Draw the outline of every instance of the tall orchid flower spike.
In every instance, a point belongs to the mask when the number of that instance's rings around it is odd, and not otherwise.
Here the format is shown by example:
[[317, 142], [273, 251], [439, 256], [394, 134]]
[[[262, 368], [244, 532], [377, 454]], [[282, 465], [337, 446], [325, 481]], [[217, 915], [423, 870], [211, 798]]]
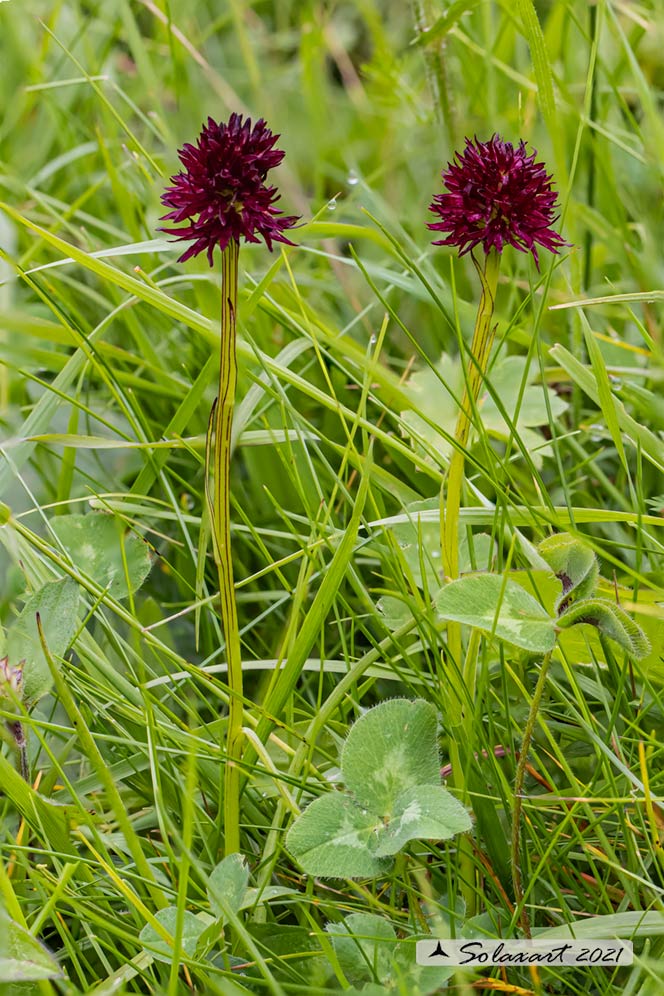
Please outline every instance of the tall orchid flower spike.
[[[169, 211], [162, 219], [173, 224], [160, 230], [190, 244], [180, 257], [181, 263], [205, 251], [210, 266], [214, 265], [214, 250], [219, 246], [222, 258], [222, 294], [219, 391], [210, 419], [210, 431], [214, 433], [212, 452], [213, 494], [208, 499], [220, 593], [220, 611], [228, 664], [229, 708], [224, 779], [224, 837], [226, 854], [240, 850], [239, 812], [240, 808], [240, 762], [242, 757], [243, 673], [230, 540], [230, 445], [237, 377], [236, 341], [239, 241], [257, 242], [263, 239], [271, 251], [275, 242], [293, 245], [284, 233], [298, 221], [298, 217], [284, 215], [274, 206], [279, 197], [277, 188], [266, 183], [269, 171], [281, 163], [285, 153], [275, 147], [279, 136], [272, 133], [262, 118], [253, 125], [251, 120], [233, 112], [227, 123], [218, 123], [209, 117], [195, 144], [185, 144], [178, 154], [184, 169], [171, 178], [171, 184], [160, 198]], [[209, 459], [205, 476], [210, 477]]]
[[[486, 372], [494, 336], [493, 319], [501, 256], [507, 246], [532, 255], [539, 270], [538, 246], [557, 254], [567, 243], [552, 227], [557, 219], [557, 197], [544, 164], [535, 161], [536, 152], [529, 153], [523, 140], [516, 147], [495, 134], [487, 142], [466, 138], [465, 149], [457, 154], [442, 173], [444, 192], [434, 196], [429, 208], [436, 220], [428, 224], [428, 229], [446, 235], [432, 244], [457, 247], [461, 256], [470, 252], [481, 280], [482, 289], [470, 352], [464, 390], [454, 433], [454, 449], [440, 495], [440, 536], [443, 571], [448, 581], [459, 577], [459, 522], [466, 450], [473, 415]], [[456, 786], [463, 802], [466, 792], [462, 751], [472, 757], [472, 723], [464, 712], [464, 705], [475, 697], [476, 654], [470, 651], [463, 660], [460, 623], [451, 621], [447, 624], [447, 639], [444, 654], [445, 672], [449, 677], [448, 699], [453, 733], [450, 750]], [[472, 881], [471, 844], [463, 840], [461, 848], [468, 888], [465, 896], [469, 909], [473, 908], [475, 893]]]

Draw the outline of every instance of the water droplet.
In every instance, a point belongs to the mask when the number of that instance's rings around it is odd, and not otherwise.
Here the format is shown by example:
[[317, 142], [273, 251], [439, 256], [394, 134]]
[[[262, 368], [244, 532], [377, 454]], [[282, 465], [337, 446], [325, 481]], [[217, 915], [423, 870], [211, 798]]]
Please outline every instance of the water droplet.
[[328, 202], [327, 206], [327, 210], [330, 211], [335, 211], [337, 207], [336, 201], [335, 197]]
[[623, 385], [622, 378], [614, 375], [609, 375], [610, 382], [612, 387], [614, 391], [620, 391]]
[[355, 172], [355, 171], [351, 170], [347, 178], [347, 182], [349, 186], [354, 186], [358, 184], [359, 178]]
[[377, 336], [374, 332], [374, 334], [371, 334], [370, 339], [369, 341], [371, 346], [375, 345], [377, 341]]

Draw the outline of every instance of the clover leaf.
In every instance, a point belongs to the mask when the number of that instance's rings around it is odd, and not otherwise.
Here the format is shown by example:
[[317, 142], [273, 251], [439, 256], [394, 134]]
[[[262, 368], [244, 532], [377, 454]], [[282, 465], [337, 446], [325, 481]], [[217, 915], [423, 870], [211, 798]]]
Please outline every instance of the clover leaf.
[[416, 839], [446, 839], [471, 828], [470, 816], [457, 799], [441, 786], [437, 742], [437, 715], [434, 706], [422, 700], [393, 699], [368, 710], [352, 727], [341, 754], [341, 772], [347, 791], [329, 793], [312, 802], [293, 824], [287, 836], [287, 848], [306, 873], [320, 877], [354, 877], [377, 876], [389, 870], [392, 856], [410, 841]]

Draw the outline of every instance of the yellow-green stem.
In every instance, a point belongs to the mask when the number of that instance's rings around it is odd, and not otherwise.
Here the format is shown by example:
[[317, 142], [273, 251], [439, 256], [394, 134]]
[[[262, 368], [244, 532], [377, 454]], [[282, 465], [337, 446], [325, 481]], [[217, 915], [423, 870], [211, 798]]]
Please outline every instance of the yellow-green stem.
[[515, 777], [512, 822], [511, 856], [512, 878], [516, 908], [520, 910], [520, 923], [523, 931], [527, 938], [532, 937], [529, 918], [525, 907], [520, 860], [521, 821], [523, 803], [522, 793], [529, 749], [552, 656], [550, 651], [543, 659], [524, 731]]
[[243, 697], [243, 675], [230, 537], [230, 472], [231, 436], [237, 377], [236, 330], [239, 243], [233, 239], [222, 253], [222, 293], [219, 389], [214, 414], [213, 478], [214, 486], [211, 514], [214, 553], [219, 579], [221, 621], [225, 641], [228, 681], [230, 691], [223, 802], [225, 854], [240, 851], [240, 763], [242, 752]]
[[[486, 257], [484, 272], [478, 268], [482, 282], [482, 292], [471, 347], [471, 356], [454, 435], [455, 444], [446, 481], [441, 492], [440, 504], [441, 554], [445, 577], [449, 580], [456, 579], [459, 575], [458, 534], [459, 530], [459, 518], [465, 463], [465, 451], [470, 431], [472, 416], [484, 377], [493, 341], [494, 334], [492, 322], [501, 256], [493, 249]], [[459, 623], [449, 622], [447, 629], [447, 648], [449, 659], [449, 670], [452, 684], [457, 686], [450, 700], [452, 726], [460, 725], [464, 694], [460, 684], [462, 673], [461, 644], [461, 632]]]
[[[455, 443], [448, 474], [440, 494], [440, 522], [441, 556], [445, 578], [449, 580], [459, 577], [458, 531], [465, 462], [465, 451], [470, 433], [471, 421], [485, 373], [494, 337], [492, 322], [500, 262], [500, 254], [493, 249], [486, 257], [484, 271], [476, 264], [482, 283], [482, 290], [471, 347], [471, 356], [454, 435]], [[474, 660], [463, 661], [460, 623], [449, 622], [447, 628], [447, 659], [449, 718], [452, 729], [450, 740], [450, 755], [452, 762], [452, 781], [462, 801], [466, 803], [465, 765], [467, 752], [472, 750], [470, 736], [463, 732], [463, 707], [466, 696], [472, 690], [466, 683], [470, 668], [473, 674], [472, 689], [474, 688]], [[474, 871], [475, 867], [472, 838], [466, 834], [459, 840], [459, 863], [460, 885], [466, 906], [466, 914], [471, 917], [475, 911]], [[475, 645], [471, 642], [469, 657]]]

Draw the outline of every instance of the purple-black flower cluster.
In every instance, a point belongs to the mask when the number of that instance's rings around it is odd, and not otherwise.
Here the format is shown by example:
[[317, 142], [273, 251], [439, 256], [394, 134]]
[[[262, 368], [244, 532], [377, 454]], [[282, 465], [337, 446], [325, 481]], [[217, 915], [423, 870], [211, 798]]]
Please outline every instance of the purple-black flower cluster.
[[450, 233], [447, 237], [432, 244], [459, 247], [461, 256], [481, 244], [487, 255], [493, 248], [501, 254], [506, 244], [524, 252], [531, 252], [539, 267], [537, 244], [555, 253], [567, 242], [551, 228], [556, 220], [557, 197], [543, 163], [535, 163], [535, 150], [529, 155], [523, 141], [516, 147], [494, 135], [487, 143], [466, 138], [466, 147], [441, 175], [448, 192], [434, 196], [430, 209], [440, 219], [427, 225], [431, 230]]
[[211, 266], [215, 247], [219, 246], [222, 252], [232, 240], [258, 242], [262, 236], [271, 251], [273, 241], [292, 244], [283, 232], [298, 221], [297, 217], [284, 215], [273, 205], [279, 197], [276, 187], [266, 185], [268, 171], [281, 163], [285, 153], [274, 146], [279, 136], [272, 133], [262, 118], [253, 125], [250, 118], [233, 113], [227, 123], [217, 123], [210, 116], [195, 145], [186, 143], [178, 154], [185, 169], [171, 178], [172, 185], [160, 197], [164, 205], [171, 209], [162, 219], [185, 227], [161, 229], [167, 233], [192, 243], [179, 260], [184, 261], [205, 251]]

